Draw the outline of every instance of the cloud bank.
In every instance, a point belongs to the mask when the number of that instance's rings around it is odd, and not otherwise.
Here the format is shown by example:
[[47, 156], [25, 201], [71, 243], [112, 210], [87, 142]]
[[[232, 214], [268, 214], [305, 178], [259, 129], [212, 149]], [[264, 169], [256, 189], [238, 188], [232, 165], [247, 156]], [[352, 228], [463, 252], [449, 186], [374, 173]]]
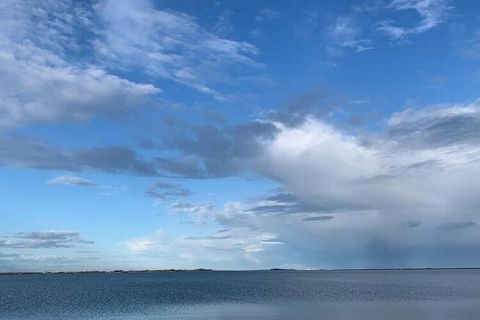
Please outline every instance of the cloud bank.
[[[292, 125], [273, 120], [269, 123], [275, 127], [274, 134], [267, 139], [258, 142], [258, 147], [247, 163], [249, 169], [280, 184], [283, 191], [266, 196], [262, 199], [227, 203], [224, 208], [213, 210], [208, 219], [220, 230], [227, 230], [236, 235], [237, 241], [250, 243], [250, 250], [243, 246], [244, 256], [247, 252], [253, 264], [272, 266], [276, 263], [287, 265], [294, 263], [296, 253], [301, 255], [307, 265], [329, 267], [346, 267], [471, 266], [478, 264], [480, 257], [465, 254], [478, 247], [479, 242], [477, 181], [471, 178], [480, 175], [480, 142], [477, 128], [480, 111], [479, 101], [469, 103], [434, 106], [416, 110], [409, 109], [392, 115], [386, 122], [385, 131], [365, 134], [352, 134], [318, 117], [306, 116], [303, 122]], [[194, 243], [200, 252], [214, 245], [220, 247], [227, 241], [216, 232], [205, 235], [209, 242], [192, 242], [191, 237], [172, 240], [171, 244], [187, 241], [190, 248]], [[259, 234], [269, 234], [274, 246], [266, 246], [248, 242]], [[192, 259], [206, 263], [211, 261], [196, 254], [196, 250], [189, 248], [189, 254]], [[148, 248], [156, 248], [158, 243], [155, 237], [148, 237]], [[213, 148], [198, 156], [208, 158], [217, 151]], [[208, 138], [217, 139], [215, 134], [203, 137], [203, 144], [209, 144]], [[189, 213], [193, 206], [174, 204]], [[168, 246], [162, 246], [162, 251], [168, 251]], [[454, 257], [445, 261], [444, 256]]]

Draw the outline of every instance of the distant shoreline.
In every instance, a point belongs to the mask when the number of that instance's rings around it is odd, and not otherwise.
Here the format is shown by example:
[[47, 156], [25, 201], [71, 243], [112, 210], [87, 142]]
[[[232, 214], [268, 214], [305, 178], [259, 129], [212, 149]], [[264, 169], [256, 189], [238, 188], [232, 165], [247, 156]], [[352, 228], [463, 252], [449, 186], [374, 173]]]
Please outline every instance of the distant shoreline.
[[480, 267], [447, 267], [443, 268], [363, 268], [365, 269], [359, 268], [325, 269], [285, 269], [279, 268], [267, 269], [245, 270], [223, 270], [205, 269], [201, 268], [199, 269], [169, 269], [147, 270], [126, 270], [100, 271], [64, 271], [52, 272], [48, 271], [16, 272], [0, 272], [0, 276], [17, 275], [44, 275], [67, 274], [115, 274], [138, 273], [163, 273], [186, 272], [315, 272], [322, 271], [326, 272], [345, 271], [424, 271], [447, 270], [480, 270]]

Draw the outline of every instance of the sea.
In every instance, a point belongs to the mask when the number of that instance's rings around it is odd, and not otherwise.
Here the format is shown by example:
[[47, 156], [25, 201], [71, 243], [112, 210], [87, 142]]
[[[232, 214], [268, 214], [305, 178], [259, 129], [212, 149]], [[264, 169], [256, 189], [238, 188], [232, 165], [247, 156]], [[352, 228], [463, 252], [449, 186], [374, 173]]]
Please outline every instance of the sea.
[[62, 319], [125, 319], [196, 319], [212, 320], [247, 319], [292, 319], [359, 320], [480, 319], [480, 269], [445, 270], [353, 270], [331, 271], [210, 271], [109, 273], [36, 274], [0, 275], [0, 320], [37, 319], [41, 320]]

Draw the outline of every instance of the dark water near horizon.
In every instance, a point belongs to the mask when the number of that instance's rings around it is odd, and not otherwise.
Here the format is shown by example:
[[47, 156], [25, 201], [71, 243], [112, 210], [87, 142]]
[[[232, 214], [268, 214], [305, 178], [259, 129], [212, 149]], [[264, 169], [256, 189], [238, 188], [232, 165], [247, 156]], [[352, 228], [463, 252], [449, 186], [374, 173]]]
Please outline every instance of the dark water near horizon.
[[0, 319], [126, 319], [214, 319], [321, 319], [336, 320], [363, 319], [367, 320], [400, 319], [410, 320], [423, 319], [480, 319], [480, 270], [394, 270], [388, 271], [318, 271], [174, 272], [111, 274], [70, 274], [18, 275], [0, 276]]

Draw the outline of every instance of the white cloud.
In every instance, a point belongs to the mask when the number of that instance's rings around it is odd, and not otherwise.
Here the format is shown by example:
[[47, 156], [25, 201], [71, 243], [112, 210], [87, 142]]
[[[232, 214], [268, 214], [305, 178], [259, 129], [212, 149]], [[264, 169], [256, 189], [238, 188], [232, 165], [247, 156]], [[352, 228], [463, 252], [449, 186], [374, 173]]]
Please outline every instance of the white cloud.
[[147, 103], [149, 96], [158, 92], [156, 88], [150, 85], [137, 84], [106, 73], [102, 70], [94, 67], [89, 67], [85, 69], [66, 65], [61, 66], [49, 65], [19, 58], [15, 53], [8, 53], [4, 51], [0, 56], [0, 72], [4, 84], [0, 90], [0, 97], [3, 102], [0, 106], [0, 127], [18, 126], [37, 122], [74, 121], [84, 121], [96, 114], [121, 114], [132, 110], [140, 105]]
[[192, 17], [186, 14], [165, 10], [158, 9], [147, 0], [142, 1], [104, 1], [96, 6], [96, 10], [103, 24], [99, 32], [99, 37], [95, 40], [94, 44], [97, 55], [105, 63], [115, 68], [122, 66], [127, 69], [138, 69], [154, 77], [166, 78], [193, 88], [200, 92], [213, 95], [218, 99], [224, 99], [223, 95], [212, 88], [214, 78], [219, 79], [225, 78], [228, 67], [239, 65], [255, 67], [260, 65], [253, 59], [258, 50], [250, 43], [234, 41], [222, 38], [206, 30]]
[[[476, 31], [472, 37], [470, 37], [468, 41], [462, 45], [461, 49], [460, 49], [463, 54], [467, 57], [471, 59], [479, 59], [480, 57], [480, 31]], [[474, 78], [476, 82], [479, 82], [480, 76], [479, 72], [474, 73]]]
[[87, 186], [85, 187], [94, 186], [100, 186], [99, 184], [94, 181], [75, 176], [67, 175], [60, 175], [45, 182], [48, 184], [68, 185], [77, 186]]
[[159, 91], [152, 86], [136, 84], [105, 73], [100, 69], [91, 68], [85, 69], [70, 67], [51, 67], [24, 61], [20, 61], [11, 56], [1, 55], [0, 60], [0, 70], [5, 84], [0, 91], [0, 96], [3, 102], [0, 108], [1, 118], [0, 127], [16, 126], [39, 122], [49, 122], [70, 120], [77, 121], [84, 121], [96, 114], [121, 114], [127, 112], [140, 105], [146, 104], [150, 95]]
[[232, 33], [233, 29], [232, 20], [231, 18], [233, 14], [233, 12], [229, 10], [225, 10], [218, 16], [218, 20], [216, 24], [214, 25], [212, 29], [213, 33], [219, 36], [220, 37], [224, 37]]
[[81, 271], [85, 271], [85, 262], [90, 264], [98, 258], [94, 256], [78, 256], [74, 254], [66, 255], [36, 254], [27, 253], [23, 254], [11, 253], [4, 253], [0, 252], [0, 272], [13, 272], [17, 271], [24, 272], [32, 271], [32, 272], [76, 270]]
[[37, 47], [51, 52], [55, 52], [61, 56], [65, 56], [68, 51], [77, 51], [81, 49], [81, 45], [78, 35], [93, 27], [93, 17], [88, 2], [81, 3], [77, 1], [69, 0], [28, 0], [24, 1], [6, 0], [0, 3], [0, 28], [2, 35], [16, 43], [30, 43]]
[[415, 26], [401, 26], [397, 25], [391, 20], [385, 20], [380, 22], [377, 29], [384, 32], [394, 40], [403, 40], [407, 37], [414, 34], [419, 34], [428, 31], [433, 28], [444, 22], [449, 18], [452, 7], [449, 0], [393, 0], [387, 8], [395, 11], [414, 10], [421, 18]]
[[[448, 104], [400, 112], [392, 115], [385, 123], [385, 131], [364, 135], [347, 133], [315, 117], [307, 117], [304, 122], [286, 125], [280, 122], [273, 122], [279, 132], [260, 142], [262, 148], [245, 162], [260, 175], [278, 182], [285, 190], [267, 198], [227, 203], [222, 209], [210, 211], [203, 223], [214, 230], [221, 228], [227, 230], [208, 232], [203, 236], [185, 238], [162, 234], [139, 239], [131, 248], [139, 247], [144, 253], [165, 252], [181, 260], [183, 252], [192, 264], [201, 254], [206, 256], [200, 261], [221, 265], [214, 257], [215, 250], [222, 248], [229, 251], [228, 260], [240, 262], [249, 254], [255, 266], [269, 267], [302, 261], [306, 265], [322, 267], [436, 266], [471, 265], [478, 263], [464, 253], [473, 248], [478, 248], [480, 219], [477, 209], [480, 205], [476, 177], [480, 177], [480, 104], [476, 101], [462, 104]], [[180, 201], [171, 206], [193, 217], [203, 206]], [[445, 255], [456, 258], [449, 261], [444, 260]], [[173, 254], [169, 246], [178, 248]]]
[[258, 50], [248, 43], [224, 39], [206, 30], [192, 16], [172, 11], [158, 10], [148, 1], [102, 1], [95, 4], [67, 0], [57, 1], [17, 1], [7, 0], [0, 3], [0, 80], [2, 84], [0, 91], [0, 128], [22, 126], [38, 122], [84, 121], [98, 115], [118, 116], [152, 103], [152, 98], [161, 91], [153, 84], [136, 83], [115, 74], [127, 70], [145, 72], [151, 79], [169, 79], [223, 100], [224, 96], [212, 88], [214, 80], [222, 81], [228, 78], [227, 68], [240, 65], [255, 67], [260, 66], [253, 58]]
[[327, 36], [328, 46], [327, 50], [330, 55], [335, 56], [341, 55], [345, 49], [350, 49], [359, 52], [365, 51], [373, 48], [371, 39], [362, 38], [362, 31], [359, 25], [350, 17], [342, 16], [344, 17], [338, 17], [333, 25], [328, 32]]
[[[173, 234], [163, 230], [158, 230], [152, 235], [144, 237], [127, 240], [124, 244], [131, 252], [139, 254], [147, 254], [157, 259], [161, 259], [163, 267], [176, 267], [195, 268], [199, 266], [215, 266], [215, 268], [234, 268], [252, 266], [262, 266], [261, 261], [257, 259], [259, 253], [267, 251], [283, 243], [277, 241], [275, 235], [267, 232], [257, 231], [246, 228], [235, 228], [230, 230], [223, 229], [205, 234], [204, 233], [193, 236], [189, 232], [189, 235]], [[263, 263], [269, 263], [264, 260]]]
[[170, 207], [171, 210], [178, 213], [186, 213], [190, 214], [200, 223], [204, 222], [208, 218], [211, 211], [213, 210], [214, 206], [211, 202], [199, 203], [194, 204], [189, 202], [184, 201], [179, 199], [171, 204]]
[[125, 244], [127, 248], [131, 251], [136, 252], [141, 252], [150, 250], [150, 249], [154, 243], [153, 241], [143, 238], [137, 238], [129, 240], [125, 243]]
[[261, 9], [259, 13], [255, 18], [256, 21], [258, 22], [262, 22], [280, 19], [282, 15], [279, 11], [268, 8], [263, 8], [265, 9]]
[[[346, 134], [321, 120], [309, 118], [299, 127], [287, 127], [277, 124], [281, 131], [271, 143], [265, 144], [265, 156], [258, 163], [261, 172], [278, 181], [282, 182], [306, 200], [327, 203], [350, 204], [354, 207], [377, 209], [384, 207], [438, 205], [440, 209], [450, 199], [443, 194], [463, 185], [452, 187], [450, 182], [437, 186], [438, 180], [452, 181], [455, 176], [464, 178], [462, 171], [478, 172], [480, 156], [480, 139], [477, 133], [480, 126], [480, 103], [476, 101], [471, 103], [436, 106], [417, 110], [409, 109], [403, 112], [395, 114], [387, 121], [388, 125], [386, 134], [367, 137]], [[469, 181], [466, 180], [468, 194]]]
[[31, 263], [43, 263], [47, 262], [62, 263], [66, 263], [79, 262], [79, 259], [74, 259], [64, 256], [42, 255], [29, 255], [7, 254], [0, 254], [0, 259], [3, 263], [7, 262], [22, 263], [28, 262]]
[[170, 207], [173, 211], [177, 212], [196, 213], [206, 213], [210, 212], [213, 208], [213, 204], [209, 202], [206, 203], [194, 204], [180, 200], [178, 200], [173, 203], [172, 203]]
[[[287, 126], [277, 123], [280, 133], [271, 141], [265, 141], [263, 155], [256, 158], [255, 167], [260, 174], [276, 181], [295, 195], [299, 202], [292, 202], [293, 196], [282, 194], [259, 201], [227, 204], [223, 210], [215, 214], [215, 220], [225, 228], [249, 230], [274, 234], [275, 240], [282, 242], [282, 258], [286, 259], [294, 252], [301, 252], [301, 260], [308, 264], [323, 267], [419, 266], [475, 264], [464, 251], [478, 246], [479, 236], [478, 230], [479, 218], [477, 209], [480, 205], [476, 186], [480, 171], [480, 110], [478, 102], [437, 106], [394, 114], [387, 122], [386, 133], [367, 136], [349, 135], [317, 118], [309, 118], [299, 126]], [[271, 252], [258, 251], [258, 261], [276, 261]], [[252, 244], [244, 249], [250, 252], [257, 252], [257, 244]], [[455, 261], [444, 261], [444, 255], [455, 256]]]
[[[291, 128], [280, 126], [281, 132], [274, 141], [266, 146], [265, 156], [260, 162], [260, 169], [262, 173], [276, 180], [284, 183], [299, 194], [310, 199], [315, 199], [322, 193], [323, 201], [346, 203], [345, 195], [348, 189], [354, 193], [355, 185], [350, 186], [351, 182], [358, 178], [375, 174], [381, 174], [383, 166], [376, 150], [372, 150], [361, 146], [355, 137], [344, 135], [331, 126], [319, 120], [309, 119], [301, 127]], [[364, 200], [355, 198], [356, 205], [360, 205], [359, 201]], [[343, 199], [334, 199], [341, 194]]]
[[[86, 120], [97, 114], [120, 115], [148, 102], [150, 97], [160, 91], [152, 85], [135, 83], [105, 72], [101, 67], [82, 62], [86, 58], [82, 52], [82, 44], [77, 33], [87, 32], [84, 28], [91, 27], [87, 9], [68, 1], [33, 1], [27, 2], [7, 1], [2, 3], [2, 9], [0, 15], [0, 77], [2, 84], [0, 91], [0, 127], [19, 126], [36, 122], [79, 121]], [[73, 54], [83, 57], [75, 62], [69, 61], [68, 57]]]
[[[404, 125], [412, 118], [421, 118], [426, 111], [419, 111], [414, 115], [411, 110], [409, 115], [395, 115], [389, 120], [392, 136], [387, 140], [380, 138], [373, 138], [367, 146], [359, 137], [346, 135], [324, 122], [313, 119], [307, 120], [301, 127], [293, 128], [281, 127], [282, 131], [273, 142], [266, 147], [265, 157], [260, 163], [260, 170], [270, 177], [285, 184], [304, 200], [317, 202], [333, 209], [344, 207], [378, 210], [387, 210], [391, 208], [402, 208], [406, 210], [423, 210], [428, 207], [430, 211], [445, 211], [445, 205], [459, 199], [451, 199], [451, 191], [461, 188], [468, 194], [473, 195], [468, 189], [472, 186], [467, 179], [464, 184], [454, 186], [450, 183], [438, 184], [440, 180], [461, 182], [466, 171], [477, 175], [479, 168], [480, 145], [472, 145], [469, 136], [460, 136], [461, 141], [447, 140], [448, 144], [439, 142], [445, 138], [445, 132], [439, 129], [443, 122], [432, 122], [436, 127], [433, 133], [416, 129], [417, 139], [426, 138], [429, 145], [423, 143], [421, 148], [414, 147], [416, 142], [403, 139], [408, 133], [398, 131], [400, 122]], [[463, 112], [471, 112], [470, 107], [455, 107], [434, 111], [429, 116], [429, 120], [438, 120], [441, 114], [448, 115]], [[456, 129], [456, 133], [450, 131], [451, 136], [458, 137], [462, 123], [457, 128], [453, 128], [454, 122], [444, 122], [445, 130]], [[417, 128], [421, 128], [421, 122], [416, 122]], [[467, 147], [461, 147], [465, 142], [469, 143]], [[428, 129], [428, 123], [423, 122]]]

